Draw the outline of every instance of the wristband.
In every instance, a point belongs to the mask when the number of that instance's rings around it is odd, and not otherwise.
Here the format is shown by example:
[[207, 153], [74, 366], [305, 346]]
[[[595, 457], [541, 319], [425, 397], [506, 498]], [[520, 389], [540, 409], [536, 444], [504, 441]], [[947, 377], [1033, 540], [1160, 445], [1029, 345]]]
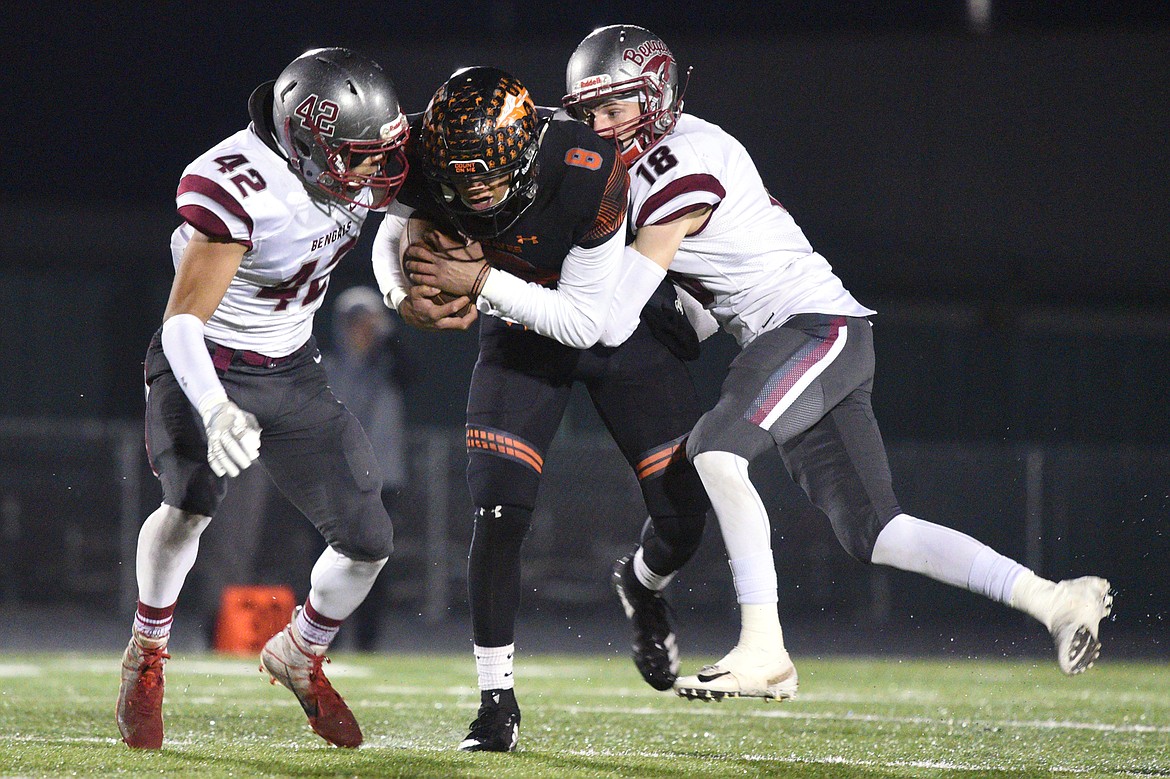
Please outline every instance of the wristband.
[[384, 296], [384, 301], [388, 307], [397, 312], [401, 303], [405, 300], [408, 295], [407, 291], [401, 287], [396, 286], [389, 289]]
[[491, 266], [485, 261], [476, 278], [470, 296], [473, 301], [477, 300], [486, 282], [488, 276], [491, 270]]

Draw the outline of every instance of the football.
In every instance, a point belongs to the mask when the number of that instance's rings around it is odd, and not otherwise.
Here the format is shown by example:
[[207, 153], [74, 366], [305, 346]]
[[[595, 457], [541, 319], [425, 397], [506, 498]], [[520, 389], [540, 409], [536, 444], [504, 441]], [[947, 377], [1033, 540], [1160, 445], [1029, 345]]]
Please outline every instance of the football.
[[[466, 244], [462, 241], [448, 236], [437, 229], [434, 224], [426, 220], [413, 217], [408, 220], [404, 234], [404, 246], [400, 261], [405, 260], [405, 248], [414, 245], [420, 245], [451, 260], [463, 262], [475, 262], [484, 258], [484, 252], [478, 243]], [[430, 298], [440, 304], [444, 304], [454, 300], [457, 296], [444, 292], [440, 292]], [[403, 264], [402, 270], [403, 276], [407, 283], [413, 286], [409, 273]], [[468, 304], [456, 314], [463, 317], [469, 310], [472, 304]]]

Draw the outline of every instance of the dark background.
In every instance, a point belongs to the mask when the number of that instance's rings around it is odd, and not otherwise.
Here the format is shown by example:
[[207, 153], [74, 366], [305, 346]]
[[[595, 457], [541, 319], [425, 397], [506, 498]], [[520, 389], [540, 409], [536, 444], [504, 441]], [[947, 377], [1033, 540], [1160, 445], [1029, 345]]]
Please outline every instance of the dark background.
[[[249, 91], [310, 45], [345, 44], [368, 51], [388, 67], [407, 110], [421, 110], [436, 85], [457, 66], [490, 62], [516, 71], [542, 103], [555, 103], [563, 92], [563, 63], [579, 39], [596, 25], [619, 19], [646, 24], [666, 38], [683, 64], [695, 66], [687, 108], [731, 130], [755, 156], [766, 182], [861, 300], [880, 310], [878, 337], [888, 328], [880, 365], [887, 426], [906, 436], [1164, 441], [1170, 428], [1161, 378], [1167, 327], [1170, 202], [1170, 11], [1165, 3], [1019, 2], [994, 3], [986, 31], [973, 30], [965, 3], [850, 2], [758, 4], [731, 11], [711, 5], [659, 2], [529, 6], [521, 3], [433, 2], [279, 5], [152, 4], [151, 8], [51, 4], [21, 13], [6, 27], [3, 116], [8, 175], [0, 176], [0, 310], [13, 324], [0, 332], [0, 407], [9, 415], [135, 417], [140, 403], [134, 367], [160, 316], [172, 272], [168, 246], [175, 185], [186, 162], [245, 123]], [[421, 339], [427, 349], [447, 355], [433, 369], [457, 382], [472, 339]], [[332, 279], [335, 290], [367, 280], [370, 231]], [[435, 392], [423, 392], [423, 417], [459, 418], [461, 404], [434, 406]]]
[[[1059, 495], [1065, 533], [1079, 538], [1050, 574], [1124, 571], [1139, 588], [1131, 615], [1157, 631], [1167, 614], [1168, 492], [1163, 464], [1170, 427], [1167, 363], [1170, 358], [1170, 7], [1164, 2], [991, 2], [989, 18], [975, 22], [965, 2], [775, 2], [734, 5], [667, 2], [556, 4], [408, 0], [378, 3], [23, 5], [6, 10], [0, 117], [6, 164], [0, 183], [0, 417], [134, 422], [142, 416], [141, 356], [160, 319], [172, 275], [168, 243], [176, 182], [188, 161], [245, 124], [248, 93], [309, 46], [348, 45], [374, 55], [394, 77], [405, 110], [420, 111], [436, 86], [456, 67], [490, 63], [516, 72], [542, 104], [556, 104], [563, 92], [563, 64], [578, 41], [596, 26], [619, 21], [646, 25], [662, 36], [684, 66], [695, 65], [686, 108], [734, 133], [751, 152], [769, 186], [860, 300], [874, 308], [879, 368], [874, 402], [887, 440], [899, 445], [983, 446], [1044, 447], [1078, 461], [1051, 481], [1072, 484]], [[424, 360], [424, 380], [411, 390], [412, 425], [458, 430], [475, 339], [406, 332], [403, 336]], [[702, 392], [713, 400], [734, 343], [716, 335], [693, 371]], [[333, 275], [330, 298], [349, 285], [373, 283], [368, 262], [373, 226]], [[1000, 487], [950, 484], [939, 508], [971, 511], [968, 499], [1015, 508]], [[585, 403], [577, 403], [564, 429], [595, 432], [599, 424]], [[928, 479], [906, 475], [903, 495], [930, 505]], [[329, 344], [329, 301], [318, 317], [318, 336]], [[995, 541], [997, 530], [972, 521], [971, 533]], [[908, 456], [920, 474], [945, 465]], [[1002, 485], [1019, 483], [1012, 460]]]

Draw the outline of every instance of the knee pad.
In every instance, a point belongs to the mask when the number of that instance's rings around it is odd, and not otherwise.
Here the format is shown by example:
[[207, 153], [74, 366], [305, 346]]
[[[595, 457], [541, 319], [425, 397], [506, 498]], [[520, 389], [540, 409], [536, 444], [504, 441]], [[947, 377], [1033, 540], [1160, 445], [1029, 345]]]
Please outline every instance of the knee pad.
[[691, 558], [700, 546], [706, 521], [706, 513], [694, 515], [670, 516], [651, 516], [644, 525], [641, 537], [644, 561], [652, 571], [661, 575], [667, 575], [681, 569]]
[[495, 505], [476, 508], [472, 546], [473, 550], [502, 555], [517, 554], [531, 525], [532, 510], [524, 507], [508, 505]]
[[541, 469], [527, 462], [520, 462], [492, 454], [470, 451], [466, 475], [473, 503], [476, 507], [492, 507], [501, 506], [527, 509], [530, 513], [534, 508], [540, 481]]
[[394, 551], [393, 536], [393, 525], [377, 491], [356, 493], [346, 511], [340, 511], [335, 525], [320, 529], [328, 545], [352, 560], [366, 562], [378, 561], [388, 557]]
[[820, 507], [828, 515], [835, 534], [840, 544], [849, 555], [861, 562], [868, 564], [872, 562], [873, 551], [878, 536], [892, 518], [882, 518], [872, 511], [854, 511], [842, 510], [831, 507]]
[[750, 461], [763, 452], [775, 446], [775, 441], [768, 431], [748, 421], [739, 413], [734, 413], [729, 409], [718, 405], [701, 417], [689, 435], [687, 441], [687, 456], [693, 462], [696, 456], [705, 452], [722, 451], [734, 453]]

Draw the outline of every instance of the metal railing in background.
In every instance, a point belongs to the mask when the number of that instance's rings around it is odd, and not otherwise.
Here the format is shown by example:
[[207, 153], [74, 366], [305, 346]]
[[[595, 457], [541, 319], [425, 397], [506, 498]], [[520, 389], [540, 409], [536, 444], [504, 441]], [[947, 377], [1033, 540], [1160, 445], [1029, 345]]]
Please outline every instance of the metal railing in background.
[[[900, 442], [888, 446], [897, 491], [906, 512], [968, 533], [1054, 579], [1093, 572], [1110, 577], [1130, 617], [1156, 625], [1170, 618], [1170, 447], [1012, 445]], [[6, 605], [80, 604], [124, 610], [134, 600], [134, 551], [140, 523], [158, 504], [160, 492], [146, 461], [140, 425], [92, 420], [0, 419], [0, 600]], [[610, 439], [603, 434], [560, 435], [549, 453], [533, 528], [525, 544], [524, 601], [552, 610], [587, 609], [609, 603], [608, 575], [613, 560], [634, 545], [645, 517], [636, 481]], [[841, 550], [827, 522], [792, 484], [777, 456], [768, 454], [751, 467], [773, 521], [773, 546], [780, 573], [782, 609], [786, 616], [814, 615], [831, 610], [883, 621], [893, 612], [936, 614], [943, 600], [970, 596], [899, 572], [859, 565]], [[432, 623], [466, 609], [466, 556], [472, 529], [472, 509], [465, 485], [463, 431], [450, 429], [412, 429], [410, 478], [397, 531], [388, 608], [412, 609]], [[718, 529], [711, 520], [703, 547], [671, 587], [674, 606], [696, 610], [730, 607], [734, 594]], [[304, 585], [306, 570], [288, 570], [289, 584]]]

